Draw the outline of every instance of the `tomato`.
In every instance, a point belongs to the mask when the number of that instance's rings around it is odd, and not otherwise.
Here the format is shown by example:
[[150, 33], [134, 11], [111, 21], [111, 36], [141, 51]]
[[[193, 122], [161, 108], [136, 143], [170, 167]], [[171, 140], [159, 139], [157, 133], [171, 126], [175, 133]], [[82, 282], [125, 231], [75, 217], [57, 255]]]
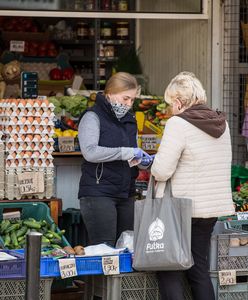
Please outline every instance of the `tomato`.
[[57, 68], [55, 68], [51, 70], [49, 74], [50, 75], [50, 79], [53, 80], [61, 80], [62, 78], [62, 73], [61, 69]]
[[64, 70], [63, 68], [62, 75], [62, 79], [67, 80], [71, 80], [73, 78], [74, 74], [74, 70], [71, 68], [65, 68]]

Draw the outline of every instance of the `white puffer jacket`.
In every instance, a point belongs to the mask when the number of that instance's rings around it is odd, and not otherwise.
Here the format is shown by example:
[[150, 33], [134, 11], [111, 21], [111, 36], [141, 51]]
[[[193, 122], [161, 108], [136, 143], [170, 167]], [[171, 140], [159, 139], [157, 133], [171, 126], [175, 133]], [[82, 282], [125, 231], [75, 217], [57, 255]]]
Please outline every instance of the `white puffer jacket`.
[[180, 117], [174, 116], [167, 121], [167, 122], [162, 140], [158, 152], [155, 157], [151, 172], [159, 182], [157, 185], [157, 196], [162, 197], [166, 181], [171, 177], [172, 190], [173, 196], [183, 198], [188, 198], [192, 199], [193, 205], [192, 217], [199, 218], [204, 218], [217, 217], [234, 214], [234, 209], [231, 191], [231, 145], [229, 129], [227, 124], [225, 131], [219, 138], [215, 138], [204, 132]]

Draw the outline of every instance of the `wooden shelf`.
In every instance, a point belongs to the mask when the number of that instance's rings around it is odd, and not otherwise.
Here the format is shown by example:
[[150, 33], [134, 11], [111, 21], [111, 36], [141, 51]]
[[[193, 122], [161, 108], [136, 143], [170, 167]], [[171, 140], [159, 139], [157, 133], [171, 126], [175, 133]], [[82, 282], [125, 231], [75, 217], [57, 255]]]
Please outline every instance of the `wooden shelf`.
[[56, 156], [82, 156], [81, 152], [77, 151], [78, 152], [53, 152], [53, 154], [51, 155]]

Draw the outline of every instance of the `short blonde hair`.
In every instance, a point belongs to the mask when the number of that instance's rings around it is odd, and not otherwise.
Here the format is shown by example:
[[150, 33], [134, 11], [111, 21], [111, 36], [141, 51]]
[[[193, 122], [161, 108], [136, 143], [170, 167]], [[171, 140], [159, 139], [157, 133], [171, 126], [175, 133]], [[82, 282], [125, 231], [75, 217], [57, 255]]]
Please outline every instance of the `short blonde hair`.
[[109, 77], [111, 78], [107, 81], [104, 92], [105, 95], [113, 94], [117, 94], [127, 90], [136, 89], [138, 93], [138, 84], [136, 78], [130, 74], [125, 72], [119, 72]]
[[193, 73], [184, 71], [180, 73], [171, 80], [165, 91], [164, 95], [164, 99], [167, 103], [172, 104], [174, 100], [179, 100], [184, 108], [188, 108], [196, 104], [205, 104], [207, 101], [206, 93], [200, 81], [196, 77]]

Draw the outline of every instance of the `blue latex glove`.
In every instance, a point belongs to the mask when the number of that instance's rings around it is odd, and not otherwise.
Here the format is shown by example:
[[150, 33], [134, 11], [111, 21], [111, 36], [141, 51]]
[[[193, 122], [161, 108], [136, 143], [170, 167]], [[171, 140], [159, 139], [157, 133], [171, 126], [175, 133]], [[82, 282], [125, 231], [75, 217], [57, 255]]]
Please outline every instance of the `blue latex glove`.
[[132, 159], [141, 159], [146, 157], [148, 160], [150, 157], [150, 155], [148, 154], [140, 148], [134, 148], [134, 158]]
[[148, 157], [143, 157], [140, 164], [143, 166], [148, 166], [152, 163], [155, 156], [156, 155], [149, 155], [149, 159]]

